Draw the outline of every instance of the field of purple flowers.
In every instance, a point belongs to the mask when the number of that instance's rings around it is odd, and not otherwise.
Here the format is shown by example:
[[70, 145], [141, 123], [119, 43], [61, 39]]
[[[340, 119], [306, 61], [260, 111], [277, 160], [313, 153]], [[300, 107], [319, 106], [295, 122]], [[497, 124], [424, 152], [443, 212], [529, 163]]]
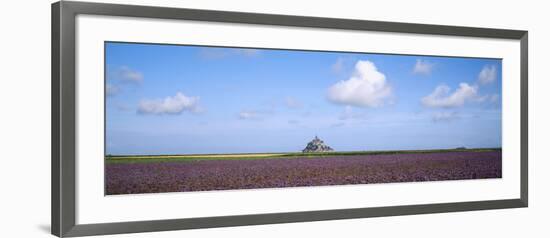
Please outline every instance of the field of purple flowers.
[[453, 152], [394, 154], [329, 156], [315, 158], [305, 157], [241, 160], [216, 160], [136, 163], [106, 163], [106, 191], [107, 195], [122, 194], [172, 192], [218, 190], [287, 187], [380, 183], [451, 180], [494, 178], [502, 178], [501, 151], [490, 151], [488, 152]]

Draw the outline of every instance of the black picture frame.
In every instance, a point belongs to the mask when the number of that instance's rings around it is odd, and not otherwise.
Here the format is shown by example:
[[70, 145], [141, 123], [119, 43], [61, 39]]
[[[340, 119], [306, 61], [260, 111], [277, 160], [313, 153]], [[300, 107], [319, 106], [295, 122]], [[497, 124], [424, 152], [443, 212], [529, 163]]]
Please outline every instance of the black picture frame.
[[[528, 207], [528, 31], [420, 24], [341, 19], [280, 15], [187, 9], [145, 6], [62, 1], [52, 4], [51, 54], [52, 68], [51, 75], [52, 111], [51, 115], [52, 129], [51, 180], [52, 184], [51, 199], [51, 233], [60, 237], [69, 237], [95, 235], [220, 227], [298, 222], [405, 215]], [[78, 14], [185, 20], [252, 24], [352, 30], [474, 37], [518, 40], [520, 44], [521, 104], [521, 167], [520, 198], [515, 199], [398, 206], [279, 213], [158, 220], [93, 224], [75, 224], [76, 210], [75, 197], [76, 191], [75, 152], [76, 126], [75, 79], [75, 19]]]

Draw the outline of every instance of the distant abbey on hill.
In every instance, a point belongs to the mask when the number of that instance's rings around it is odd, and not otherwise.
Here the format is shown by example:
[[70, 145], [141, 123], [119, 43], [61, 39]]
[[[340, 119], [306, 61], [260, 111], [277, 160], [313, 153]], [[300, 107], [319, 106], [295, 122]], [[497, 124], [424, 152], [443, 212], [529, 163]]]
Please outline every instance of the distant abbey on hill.
[[307, 146], [302, 151], [303, 153], [318, 152], [327, 152], [334, 151], [330, 146], [323, 144], [325, 143], [316, 136], [315, 137], [315, 138], [307, 144]]

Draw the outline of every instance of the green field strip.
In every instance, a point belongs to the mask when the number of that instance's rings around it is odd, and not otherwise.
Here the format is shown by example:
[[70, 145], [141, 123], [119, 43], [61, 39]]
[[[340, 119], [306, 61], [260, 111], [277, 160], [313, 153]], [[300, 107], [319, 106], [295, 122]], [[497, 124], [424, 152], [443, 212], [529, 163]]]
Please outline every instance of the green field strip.
[[319, 158], [333, 156], [344, 156], [367, 155], [401, 154], [434, 153], [457, 152], [484, 152], [501, 151], [501, 148], [476, 148], [472, 149], [447, 149], [425, 150], [404, 150], [382, 151], [361, 151], [339, 152], [299, 153], [301, 152], [283, 153], [259, 153], [237, 154], [208, 154], [200, 155], [196, 154], [190, 155], [108, 155], [104, 157], [107, 164], [126, 163], [137, 163], [160, 162], [190, 162], [197, 161], [220, 160], [248, 160], [271, 159], [275, 159], [312, 158]]

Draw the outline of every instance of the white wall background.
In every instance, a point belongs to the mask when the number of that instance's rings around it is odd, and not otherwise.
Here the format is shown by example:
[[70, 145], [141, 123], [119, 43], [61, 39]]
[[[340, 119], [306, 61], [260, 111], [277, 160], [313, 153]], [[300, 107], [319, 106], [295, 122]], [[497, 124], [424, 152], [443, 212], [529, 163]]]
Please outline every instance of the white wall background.
[[[240, 227], [123, 235], [112, 237], [287, 237], [303, 236], [308, 237], [403, 237], [548, 237], [548, 215], [550, 211], [550, 172], [550, 162], [545, 153], [550, 127], [546, 122], [550, 120], [550, 94], [546, 92], [546, 87], [550, 87], [550, 82], [545, 73], [550, 52], [550, 29], [545, 21], [550, 20], [547, 14], [549, 8], [544, 1], [433, 1], [386, 0], [382, 1], [314, 1], [281, 0], [273, 1], [234, 0], [228, 1], [200, 0], [193, 1], [143, 0], [111, 0], [106, 2], [150, 4], [191, 8], [346, 18], [485, 27], [529, 30], [530, 110], [529, 117], [530, 163], [530, 208], [469, 212], [362, 219]], [[0, 48], [0, 142], [2, 150], [0, 169], [1, 194], [0, 199], [0, 237], [49, 237], [50, 215], [50, 1], [38, 0], [7, 1], [2, 5]]]

